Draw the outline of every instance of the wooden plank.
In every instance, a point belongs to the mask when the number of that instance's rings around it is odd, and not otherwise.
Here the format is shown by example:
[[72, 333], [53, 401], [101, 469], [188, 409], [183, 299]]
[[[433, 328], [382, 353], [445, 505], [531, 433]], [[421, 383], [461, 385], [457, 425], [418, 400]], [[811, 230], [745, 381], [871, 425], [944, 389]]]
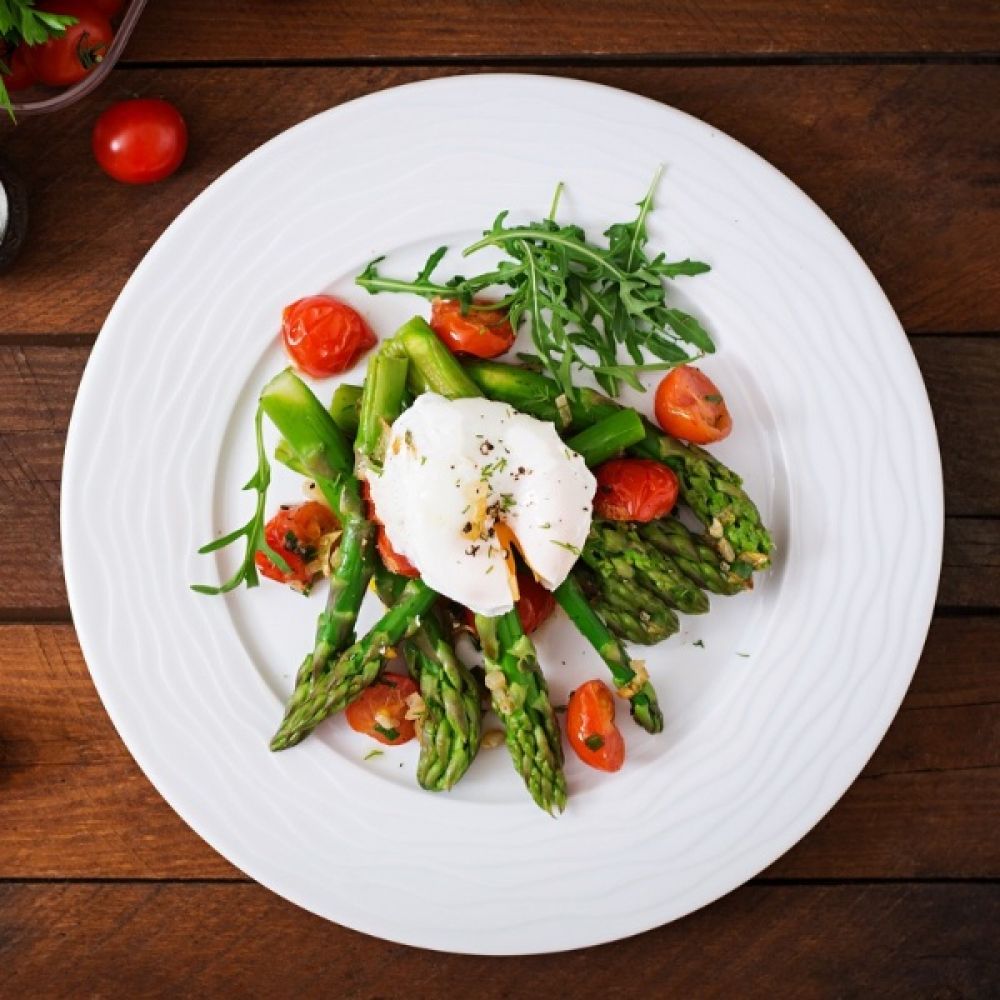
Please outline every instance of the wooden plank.
[[[852, 240], [882, 282], [908, 330], [946, 333], [1000, 330], [1000, 199], [991, 196], [997, 185], [994, 136], [1000, 132], [1000, 65], [788, 66], [751, 67], [580, 67], [563, 73], [631, 90], [681, 108], [736, 136], [777, 165], [819, 202]], [[0, 337], [76, 335], [95, 331], [138, 260], [181, 208], [226, 168], [277, 132], [321, 110], [369, 92], [415, 80], [467, 71], [451, 67], [305, 68], [118, 70], [102, 90], [65, 113], [24, 121], [9, 135], [0, 122], [0, 142], [28, 177], [32, 198], [32, 226], [19, 266], [3, 279]], [[114, 99], [133, 94], [156, 94], [176, 101], [190, 121], [191, 147], [186, 165], [177, 176], [153, 188], [132, 188], [110, 182], [92, 162], [88, 140], [95, 115]], [[175, 32], [187, 47], [203, 31]], [[479, 13], [519, 7], [476, 4]], [[219, 8], [203, 3], [205, 17]], [[617, 9], [607, 16], [625, 23]]]
[[494, 959], [426, 951], [388, 943], [345, 929], [300, 910], [257, 885], [108, 884], [104, 885], [0, 885], [0, 952], [6, 988], [10, 996], [156, 996], [297, 997], [329, 992], [344, 998], [474, 996], [486, 1000], [526, 996], [525, 983], [533, 996], [615, 997], [666, 996], [712, 998], [877, 997], [887, 1000], [933, 997], [985, 998], [997, 995], [996, 930], [1000, 915], [1000, 893], [996, 885], [951, 884], [818, 885], [749, 885], [684, 919], [633, 938], [571, 954]]
[[616, 4], [548, 2], [536, 0], [514, 4], [379, 0], [359, 5], [342, 0], [307, 0], [282, 15], [267, 3], [219, 0], [207, 5], [193, 0], [151, 3], [126, 54], [133, 60], [264, 59], [397, 59], [561, 56], [565, 57], [650, 55], [685, 56], [761, 55], [770, 57], [804, 53], [977, 53], [1000, 50], [1000, 19], [996, 5], [986, 0], [902, 3], [891, 0], [858, 3], [846, 0], [824, 3], [822, 10], [791, 0], [761, 2], [713, 0], [663, 6], [643, 0], [620, 0]]
[[[67, 625], [0, 625], [0, 803], [0, 877], [86, 878], [235, 877], [239, 873], [212, 851], [176, 817], [140, 773], [116, 735], [91, 684], [71, 626]], [[949, 876], [1000, 877], [1000, 843], [995, 835], [1000, 806], [1000, 675], [996, 670], [996, 650], [1000, 644], [1000, 618], [937, 619], [904, 707], [864, 774], [822, 823], [766, 874], [799, 878]]]
[[[43, 560], [27, 575], [21, 570], [26, 538], [38, 552], [59, 551], [58, 501], [62, 454], [69, 414], [89, 348], [83, 347], [0, 347], [0, 514], [8, 528], [0, 536], [0, 617], [57, 617], [66, 615], [66, 597], [59, 559]], [[1000, 421], [1000, 338], [918, 338], [913, 341], [936, 410], [946, 478], [946, 509], [954, 514], [991, 516], [1000, 515], [1000, 438], [980, 431]], [[948, 521], [947, 542], [939, 601], [943, 606], [1000, 607], [1000, 578], [995, 571], [1000, 557], [1000, 520], [971, 520], [956, 518]]]

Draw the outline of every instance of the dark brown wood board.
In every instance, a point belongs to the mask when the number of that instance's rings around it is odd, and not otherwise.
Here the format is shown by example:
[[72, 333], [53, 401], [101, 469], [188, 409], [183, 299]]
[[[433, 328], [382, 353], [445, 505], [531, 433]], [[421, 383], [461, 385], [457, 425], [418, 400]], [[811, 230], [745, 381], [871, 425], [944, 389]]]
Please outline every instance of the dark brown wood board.
[[[577, 3], [296, 0], [150, 0], [124, 62], [98, 92], [66, 113], [0, 127], [0, 149], [19, 166], [30, 187], [32, 222], [27, 249], [13, 272], [0, 277], [0, 669], [0, 996], [171, 996], [515, 997], [555, 993], [573, 996], [990, 998], [1000, 995], [1000, 358], [1000, 9], [993, 0], [828, 0]], [[327, 107], [400, 83], [482, 71], [535, 72], [593, 80], [656, 99], [703, 118], [765, 156], [818, 202], [867, 260], [901, 318], [926, 381], [941, 443], [946, 499], [945, 550], [936, 613], [914, 682], [894, 723], [860, 777], [815, 829], [752, 883], [689, 918], [623, 942], [566, 955], [494, 960], [432, 953], [386, 943], [325, 923], [253, 884], [197, 837], [157, 794], [120, 741], [95, 692], [70, 622], [58, 553], [59, 479], [67, 425], [83, 366], [110, 306], [140, 258], [177, 213], [234, 162], [280, 131]], [[168, 96], [185, 112], [192, 135], [188, 158], [179, 175], [151, 189], [124, 188], [101, 175], [88, 150], [93, 119], [110, 102], [132, 95]]]

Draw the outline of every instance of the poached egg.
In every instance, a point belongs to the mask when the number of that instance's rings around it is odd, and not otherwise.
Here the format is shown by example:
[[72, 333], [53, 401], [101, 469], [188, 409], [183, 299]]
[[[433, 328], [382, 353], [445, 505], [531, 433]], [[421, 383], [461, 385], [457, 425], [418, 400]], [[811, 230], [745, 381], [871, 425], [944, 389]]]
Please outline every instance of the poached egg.
[[552, 591], [565, 579], [578, 557], [590, 529], [596, 481], [581, 458], [561, 441], [553, 424], [520, 413], [506, 404], [479, 398], [450, 400], [433, 393], [424, 393], [396, 420], [391, 429], [382, 470], [367, 472], [372, 501], [394, 549], [413, 563], [428, 586], [480, 614], [497, 616], [511, 609], [518, 595], [511, 548], [515, 547], [541, 584]]

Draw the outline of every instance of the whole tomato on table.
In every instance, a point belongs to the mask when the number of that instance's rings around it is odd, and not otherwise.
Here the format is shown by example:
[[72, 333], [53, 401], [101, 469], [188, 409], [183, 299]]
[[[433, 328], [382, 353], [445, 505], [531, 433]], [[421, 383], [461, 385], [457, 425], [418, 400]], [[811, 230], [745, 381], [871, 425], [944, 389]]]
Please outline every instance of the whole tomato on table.
[[92, 151], [99, 165], [112, 178], [127, 184], [144, 184], [160, 181], [174, 173], [184, 159], [188, 140], [186, 123], [180, 113], [168, 101], [152, 98], [144, 98], [123, 101], [113, 105], [101, 114], [95, 124], [92, 135]]

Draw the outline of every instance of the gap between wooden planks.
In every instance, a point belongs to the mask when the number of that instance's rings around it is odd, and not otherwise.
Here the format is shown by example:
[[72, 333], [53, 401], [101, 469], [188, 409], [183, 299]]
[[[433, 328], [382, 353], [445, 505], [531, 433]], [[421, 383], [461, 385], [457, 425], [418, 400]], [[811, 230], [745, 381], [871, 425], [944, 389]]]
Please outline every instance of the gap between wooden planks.
[[[62, 568], [58, 559], [39, 560], [30, 574], [23, 573], [22, 555], [27, 538], [35, 551], [59, 552], [58, 504], [62, 457], [69, 415], [89, 348], [83, 347], [0, 347], [0, 514], [7, 529], [0, 534], [0, 620], [58, 618], [67, 614]], [[1000, 437], [982, 431], [1000, 424], [1000, 338], [951, 337], [916, 337], [912, 342], [924, 373], [936, 417], [944, 463], [947, 512], [956, 516], [948, 520], [939, 604], [951, 607], [998, 608], [1000, 599]]]
[[[94, 690], [70, 625], [0, 625], [0, 828], [0, 877], [69, 878], [75, 877], [182, 878], [231, 877], [240, 874], [198, 838], [154, 791], [121, 743]], [[885, 739], [861, 777], [816, 829], [764, 874], [779, 878], [1000, 877], [1000, 844], [995, 835], [1000, 799], [1000, 678], [995, 669], [995, 651], [1000, 642], [1000, 617], [935, 620], [911, 690]]]
[[305, 0], [282, 12], [271, 3], [243, 0], [177, 0], [149, 4], [127, 53], [130, 60], [237, 60], [478, 58], [614, 56], [653, 54], [688, 56], [756, 55], [769, 57], [810, 53], [976, 53], [1000, 51], [1000, 9], [988, 0], [918, 0], [902, 4], [895, 0], [827, 0], [819, 17], [813, 5], [796, 0], [703, 0], [665, 5], [647, 0], [618, 0], [614, 3], [522, 0], [516, 4], [459, 0], [374, 0], [360, 5], [342, 0]]
[[[979, 332], [1000, 330], [1000, 204], [996, 191], [997, 136], [1000, 132], [1000, 65], [586, 67], [560, 73], [631, 90], [685, 110], [736, 136], [784, 171], [829, 213], [869, 263], [910, 332]], [[98, 328], [126, 279], [150, 245], [185, 204], [238, 159], [291, 124], [355, 97], [413, 80], [473, 71], [469, 68], [363, 66], [350, 68], [311, 67], [117, 70], [97, 93], [64, 113], [24, 121], [14, 129], [0, 122], [0, 144], [26, 175], [31, 190], [32, 224], [25, 252], [14, 271], [3, 278], [0, 338], [72, 335]], [[90, 131], [97, 113], [115, 100], [132, 95], [166, 96], [180, 106], [190, 124], [192, 145], [181, 173], [154, 188], [129, 188], [106, 179], [91, 158]], [[444, 128], [441, 142], [461, 143]], [[547, 207], [550, 191], [539, 192], [540, 207]]]

